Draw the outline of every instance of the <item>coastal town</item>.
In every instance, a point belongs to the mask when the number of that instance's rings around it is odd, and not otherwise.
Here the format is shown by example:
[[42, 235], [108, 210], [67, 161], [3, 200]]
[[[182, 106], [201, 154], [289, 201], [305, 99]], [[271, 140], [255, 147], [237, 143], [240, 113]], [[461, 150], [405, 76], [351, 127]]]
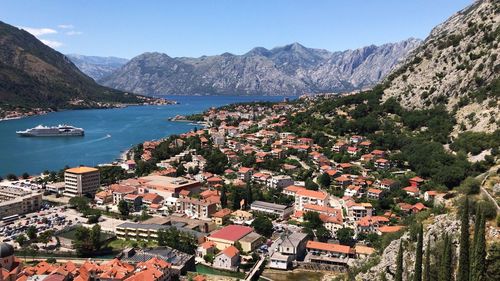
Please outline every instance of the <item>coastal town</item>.
[[53, 276], [50, 280], [177, 280], [208, 280], [235, 279], [256, 280], [270, 272], [320, 272], [330, 277], [357, 266], [385, 248], [389, 242], [413, 227], [415, 216], [432, 216], [442, 213], [454, 196], [454, 192], [432, 189], [426, 178], [407, 168], [402, 169], [393, 159], [391, 151], [378, 149], [365, 135], [321, 136], [304, 136], [290, 130], [290, 119], [304, 110], [310, 98], [304, 98], [298, 102], [236, 104], [177, 119], [197, 122], [201, 127], [186, 133], [139, 144], [125, 153], [122, 161], [91, 167], [68, 167], [58, 172], [46, 172], [39, 176], [10, 175], [0, 183], [1, 201], [0, 208], [2, 245], [1, 258], [7, 261], [2, 268], [3, 280], [49, 280], [44, 276]]

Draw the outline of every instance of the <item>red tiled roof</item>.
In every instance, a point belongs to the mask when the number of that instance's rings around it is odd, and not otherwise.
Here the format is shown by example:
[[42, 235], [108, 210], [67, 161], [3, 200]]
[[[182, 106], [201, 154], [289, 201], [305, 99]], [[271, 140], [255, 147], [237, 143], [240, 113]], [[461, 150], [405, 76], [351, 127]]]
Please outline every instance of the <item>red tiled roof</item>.
[[333, 244], [320, 242], [314, 241], [308, 241], [306, 245], [307, 249], [313, 249], [325, 251], [341, 253], [345, 254], [349, 254], [351, 252], [351, 248], [348, 246], [337, 244]]
[[221, 253], [221, 254], [225, 254], [227, 256], [231, 258], [239, 254], [239, 250], [234, 246], [229, 246], [228, 248], [224, 249]]
[[212, 238], [221, 239], [231, 241], [237, 241], [248, 234], [254, 230], [250, 227], [243, 226], [237, 225], [229, 225], [217, 231], [216, 231], [209, 236]]
[[304, 188], [305, 189], [302, 189], [298, 190], [296, 194], [299, 196], [309, 197], [318, 199], [323, 200], [324, 200], [327, 198], [328, 194], [324, 192], [311, 190], [308, 190]]

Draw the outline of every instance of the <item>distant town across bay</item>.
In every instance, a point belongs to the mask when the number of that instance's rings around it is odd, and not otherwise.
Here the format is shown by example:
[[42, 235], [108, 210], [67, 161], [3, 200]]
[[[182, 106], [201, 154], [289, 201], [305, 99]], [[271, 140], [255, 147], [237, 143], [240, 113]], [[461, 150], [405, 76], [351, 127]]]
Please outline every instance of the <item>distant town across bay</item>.
[[[180, 104], [159, 106], [132, 106], [124, 108], [79, 110], [74, 110], [55, 112], [44, 115], [0, 122], [0, 175], [4, 176], [10, 172], [19, 175], [25, 172], [32, 174], [42, 172], [46, 170], [59, 170], [66, 165], [70, 166], [87, 165], [93, 166], [103, 163], [109, 163], [120, 157], [121, 153], [136, 144], [148, 140], [158, 139], [167, 136], [186, 132], [199, 125], [187, 122], [174, 122], [167, 119], [180, 115], [187, 115], [201, 112], [211, 107], [216, 107], [239, 102], [266, 101], [281, 101], [286, 97], [280, 96], [167, 96], [166, 99], [175, 100]], [[34, 127], [41, 124], [51, 126], [65, 123], [85, 129], [85, 136], [81, 138], [21, 138], [16, 135], [16, 131]]]

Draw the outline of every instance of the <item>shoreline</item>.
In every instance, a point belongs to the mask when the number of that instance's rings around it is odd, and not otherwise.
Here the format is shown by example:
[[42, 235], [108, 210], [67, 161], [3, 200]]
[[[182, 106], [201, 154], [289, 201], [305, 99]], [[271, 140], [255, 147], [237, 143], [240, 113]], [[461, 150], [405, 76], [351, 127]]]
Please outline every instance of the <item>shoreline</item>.
[[143, 104], [139, 103], [127, 104], [118, 104], [114, 106], [102, 107], [75, 108], [67, 108], [55, 110], [41, 110], [38, 112], [31, 114], [24, 114], [20, 113], [21, 115], [13, 117], [6, 117], [0, 118], [0, 122], [6, 121], [17, 120], [25, 118], [30, 117], [40, 116], [55, 112], [60, 112], [78, 110], [82, 110], [105, 109], [119, 109], [126, 108], [132, 106], [157, 106], [176, 105], [180, 102], [173, 100], [169, 100], [164, 103], [149, 103]]

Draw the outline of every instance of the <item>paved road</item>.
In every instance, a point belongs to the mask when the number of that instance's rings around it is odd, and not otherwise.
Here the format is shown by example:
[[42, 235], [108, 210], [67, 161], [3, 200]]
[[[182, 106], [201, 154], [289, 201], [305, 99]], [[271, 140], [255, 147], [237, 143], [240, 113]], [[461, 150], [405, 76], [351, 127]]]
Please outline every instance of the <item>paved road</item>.
[[292, 156], [294, 155], [290, 156], [289, 157], [289, 158], [295, 160], [299, 162], [304, 169], [310, 169], [310, 166], [308, 165], [299, 158], [296, 156]]

